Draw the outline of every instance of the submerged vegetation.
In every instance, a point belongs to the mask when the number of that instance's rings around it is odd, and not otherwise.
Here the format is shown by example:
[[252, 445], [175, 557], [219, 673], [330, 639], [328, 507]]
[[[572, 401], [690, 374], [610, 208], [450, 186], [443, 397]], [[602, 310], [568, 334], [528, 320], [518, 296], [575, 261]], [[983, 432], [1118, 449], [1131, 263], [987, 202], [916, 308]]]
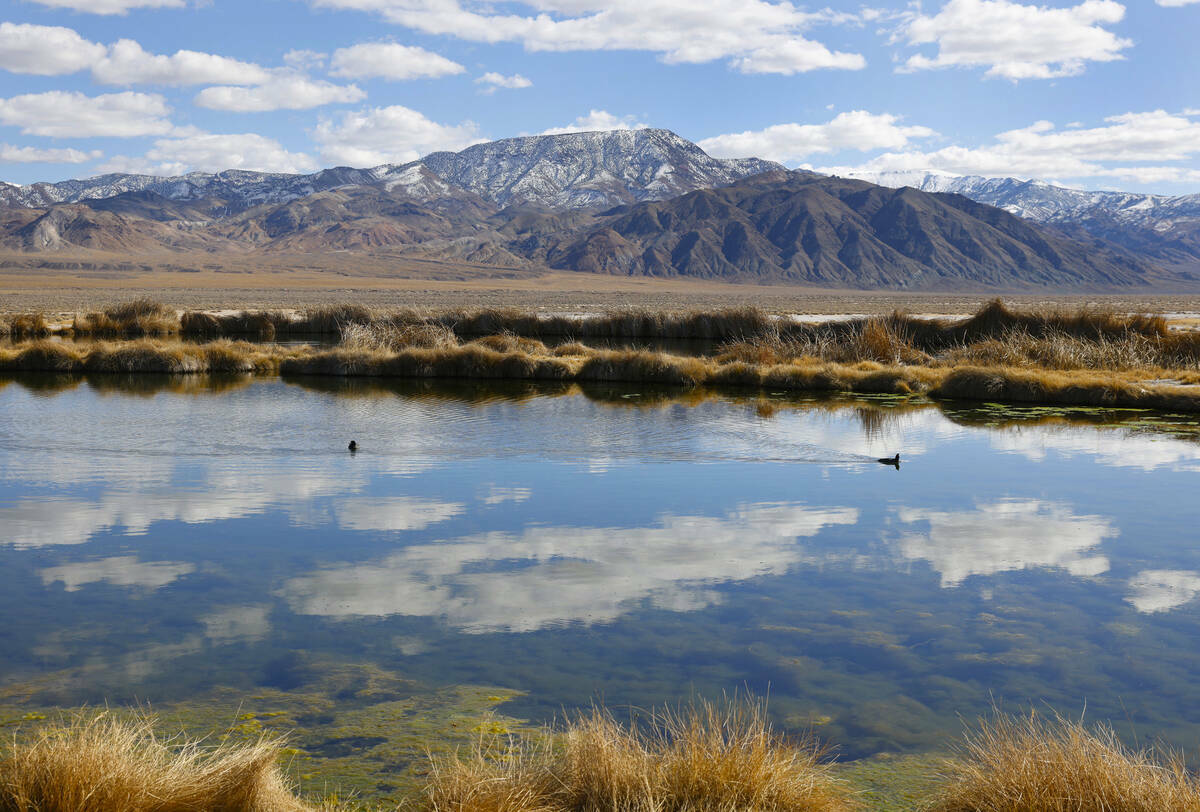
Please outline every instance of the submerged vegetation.
[[[221, 314], [185, 312], [180, 318], [161, 304], [141, 300], [75, 319], [76, 335], [122, 337], [179, 334], [210, 339], [201, 344], [142, 340], [122, 344], [35, 341], [0, 350], [1, 371], [166, 373], [245, 372], [314, 375], [655, 383], [669, 385], [928, 395], [943, 398], [1200, 411], [1200, 347], [1200, 332], [1172, 332], [1163, 317], [1091, 311], [1032, 313], [1014, 312], [995, 300], [962, 321], [917, 319], [903, 314], [814, 324], [774, 318], [752, 309], [685, 314], [627, 312], [581, 318], [549, 317], [509, 310], [458, 311], [424, 315], [411, 311], [380, 315], [353, 305], [317, 309], [294, 315], [277, 312]], [[697, 358], [649, 349], [594, 347], [575, 339], [550, 347], [537, 337], [567, 338], [719, 339], [724, 342], [715, 353]], [[233, 334], [266, 339], [288, 334], [336, 334], [340, 342], [331, 348], [266, 345], [220, 338]], [[13, 336], [36, 336], [46, 323], [41, 317], [21, 316], [8, 325]]]
[[[474, 743], [457, 750], [428, 752], [415, 789], [399, 806], [419, 812], [680, 812], [832, 812], [876, 807], [888, 781], [907, 787], [886, 808], [939, 812], [1145, 812], [1200, 810], [1200, 782], [1178, 756], [1126, 748], [1106, 724], [1092, 727], [1056, 715], [992, 716], [966, 732], [952, 757], [913, 759], [881, 784], [870, 763], [836, 764], [811, 736], [792, 741], [771, 728], [763, 702], [745, 699], [717, 704], [699, 700], [689, 706], [634, 715], [623, 725], [607, 709], [595, 708], [558, 727], [515, 732], [486, 717], [476, 726]], [[341, 803], [326, 785], [323, 800], [304, 800], [287, 777], [302, 750], [284, 749], [280, 739], [266, 736], [252, 713], [216, 746], [183, 734], [161, 738], [151, 717], [84, 712], [54, 720], [32, 713], [0, 752], [0, 812], [74, 812], [206, 810], [234, 811], [384, 808], [363, 799]]]

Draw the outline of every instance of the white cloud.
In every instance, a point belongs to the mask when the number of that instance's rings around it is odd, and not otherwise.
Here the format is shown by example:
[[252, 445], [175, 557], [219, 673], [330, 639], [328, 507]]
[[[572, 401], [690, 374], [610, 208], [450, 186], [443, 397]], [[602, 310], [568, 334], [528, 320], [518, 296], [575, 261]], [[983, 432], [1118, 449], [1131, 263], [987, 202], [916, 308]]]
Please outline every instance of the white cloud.
[[389, 20], [429, 34], [446, 35], [477, 42], [519, 42], [532, 51], [632, 50], [658, 52], [667, 63], [702, 63], [726, 58], [732, 67], [743, 72], [792, 74], [821, 68], [860, 69], [866, 65], [862, 55], [835, 51], [803, 35], [812, 25], [859, 20], [853, 15], [810, 14], [790, 3], [761, 0], [711, 0], [702, 4], [669, 0], [530, 0], [508, 6], [528, 8], [528, 13], [489, 13], [468, 9], [457, 0], [311, 0], [315, 5], [375, 12]]
[[403, 80], [419, 78], [432, 78], [463, 73], [466, 69], [461, 65], [440, 55], [419, 47], [390, 43], [365, 43], [334, 51], [330, 63], [331, 75], [349, 78], [382, 78], [394, 80]]
[[88, 41], [71, 28], [2, 22], [0, 26], [0, 68], [17, 73], [53, 76], [69, 74], [86, 69], [106, 55], [106, 46]]
[[136, 40], [122, 39], [110, 46], [106, 55], [91, 66], [93, 78], [102, 84], [121, 85], [144, 83], [178, 86], [201, 84], [254, 84], [267, 81], [270, 75], [267, 70], [257, 65], [213, 54], [186, 50], [181, 50], [170, 56], [147, 53]]
[[294, 49], [284, 54], [283, 60], [286, 65], [297, 70], [305, 71], [323, 67], [329, 56], [323, 52], [301, 49]]
[[288, 72], [277, 74], [269, 78], [265, 83], [252, 87], [220, 86], [206, 88], [195, 96], [195, 102], [198, 106], [219, 110], [238, 112], [260, 112], [287, 109], [308, 109], [329, 104], [358, 102], [366, 98], [366, 93], [354, 85], [338, 85], [322, 80], [314, 80], [302, 75]]
[[515, 74], [508, 76], [495, 72], [487, 72], [474, 80], [476, 84], [481, 84], [485, 86], [481, 92], [485, 94], [492, 94], [498, 89], [518, 89], [532, 87], [532, 81], [520, 74]]
[[532, 490], [528, 488], [516, 487], [502, 487], [492, 484], [486, 494], [481, 497], [484, 503], [490, 505], [495, 505], [510, 501], [519, 503], [528, 500], [532, 495]]
[[[825, 167], [818, 170], [832, 174], [851, 174], [855, 172], [930, 170], [969, 175], [1035, 177], [1043, 179], [1097, 177], [1123, 178], [1146, 182], [1169, 180], [1200, 180], [1200, 172], [1186, 168], [1168, 166], [1169, 162], [1188, 160], [1200, 154], [1200, 124], [1183, 115], [1157, 111], [1129, 113], [1109, 117], [1101, 127], [1057, 129], [1050, 121], [1039, 121], [1023, 128], [1000, 133], [994, 138], [995, 143], [978, 147], [952, 146], [930, 152], [888, 152], [855, 167]], [[1129, 165], [1145, 161], [1149, 166]]]
[[115, 156], [98, 168], [103, 172], [123, 172], [169, 176], [180, 175], [190, 171], [221, 171], [227, 169], [237, 169], [287, 173], [311, 172], [318, 168], [317, 163], [306, 153], [288, 151], [276, 140], [252, 133], [234, 134], [199, 133], [177, 138], [160, 139], [141, 157]]
[[914, 14], [898, 34], [912, 45], [937, 44], [938, 54], [932, 58], [919, 54], [909, 58], [900, 70], [910, 71], [955, 66], [987, 66], [986, 76], [1013, 79], [1043, 79], [1080, 74], [1089, 60], [1105, 62], [1124, 58], [1120, 52], [1133, 44], [1131, 40], [1120, 38], [1101, 26], [1118, 22], [1124, 17], [1124, 7], [1112, 0], [1087, 0], [1070, 8], [1053, 8], [1025, 5], [1007, 0], [951, 0], [934, 16]]
[[1179, 7], [1200, 2], [1200, 0], [1156, 0], [1157, 4], [1164, 7]]
[[[697, 609], [721, 601], [716, 585], [770, 574], [781, 575], [794, 565], [814, 559], [796, 540], [817, 535], [826, 527], [856, 524], [859, 511], [845, 507], [817, 508], [794, 504], [759, 504], [738, 509], [723, 517], [664, 516], [656, 527], [606, 528], [531, 526], [518, 533], [496, 532], [409, 546], [379, 562], [332, 568], [286, 582], [281, 592], [296, 613], [340, 617], [400, 615], [440, 617], [465, 632], [528, 631], [574, 622], [588, 624], [611, 621], [647, 601], [659, 608], [675, 611]], [[516, 561], [522, 566], [499, 564]]]
[[937, 132], [922, 126], [902, 126], [898, 116], [857, 110], [841, 113], [828, 122], [821, 124], [799, 124], [793, 123], [774, 125], [761, 130], [715, 136], [697, 142], [705, 151], [716, 157], [759, 157], [782, 162], [794, 162], [814, 154], [851, 150], [895, 149], [905, 147], [911, 139], [933, 137]]
[[48, 585], [57, 581], [64, 584], [65, 591], [73, 592], [90, 583], [106, 582], [116, 586], [135, 587], [151, 591], [162, 587], [196, 570], [195, 564], [180, 562], [139, 562], [135, 556], [121, 556], [89, 561], [66, 564], [41, 570], [39, 574], [44, 584]]
[[0, 100], [0, 124], [20, 127], [23, 134], [57, 137], [87, 137], [98, 136], [127, 137], [168, 134], [173, 128], [167, 117], [169, 110], [162, 95], [127, 92], [90, 97], [78, 92], [50, 91], [43, 93], [22, 95]]
[[0, 143], [0, 162], [15, 163], [30, 163], [34, 162], [79, 164], [98, 158], [103, 154], [98, 150], [84, 151], [71, 148], [63, 149], [45, 149], [26, 146], [22, 147], [4, 143]]
[[928, 522], [928, 533], [908, 533], [899, 540], [899, 551], [905, 559], [928, 561], [941, 576], [941, 587], [955, 587], [971, 575], [990, 575], [1006, 571], [1048, 567], [1061, 568], [1075, 576], [1094, 576], [1109, 570], [1108, 558], [1091, 552], [1105, 539], [1117, 536], [1119, 532], [1108, 519], [1099, 516], [1074, 514], [1067, 506], [1035, 500], [1006, 500], [978, 506], [974, 511], [939, 511], [901, 507], [897, 517], [904, 523]]
[[635, 121], [635, 116], [629, 115], [619, 117], [604, 110], [591, 109], [588, 114], [579, 116], [571, 123], [561, 127], [554, 127], [542, 131], [540, 135], [551, 135], [581, 132], [644, 129], [649, 125]]
[[186, 6], [184, 0], [31, 0], [41, 5], [53, 8], [61, 8], [103, 15], [125, 15], [130, 9], [147, 8], [182, 8]]
[[1130, 580], [1131, 595], [1127, 599], [1139, 612], [1152, 613], [1167, 611], [1186, 604], [1200, 596], [1200, 573], [1181, 570], [1146, 570], [1140, 572]]
[[322, 159], [330, 163], [353, 166], [372, 166], [388, 163], [406, 163], [438, 150], [458, 150], [488, 139], [480, 138], [477, 125], [469, 121], [456, 125], [444, 125], [434, 122], [415, 110], [397, 105], [344, 113], [337, 120], [321, 119], [314, 132], [314, 138], [319, 146]]

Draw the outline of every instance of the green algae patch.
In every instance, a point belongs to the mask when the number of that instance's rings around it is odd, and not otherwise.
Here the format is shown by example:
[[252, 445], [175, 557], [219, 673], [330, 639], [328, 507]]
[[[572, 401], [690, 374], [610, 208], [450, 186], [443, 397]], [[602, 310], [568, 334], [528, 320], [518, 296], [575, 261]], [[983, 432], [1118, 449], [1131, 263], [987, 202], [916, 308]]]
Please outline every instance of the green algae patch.
[[[222, 687], [186, 700], [110, 712], [122, 716], [151, 711], [163, 735], [178, 734], [210, 744], [251, 742], [265, 735], [285, 739], [281, 767], [303, 797], [323, 800], [352, 798], [364, 805], [399, 803], [419, 790], [431, 756], [448, 755], [473, 745], [482, 734], [519, 736], [539, 732], [523, 720], [497, 713], [497, 707], [523, 693], [495, 686], [458, 685], [432, 688], [372, 664], [315, 663], [308, 665], [310, 679], [293, 689], [261, 687], [248, 691]], [[34, 731], [38, 725], [61, 718], [66, 708], [0, 705], [0, 728], [10, 735]]]
[[873, 757], [836, 764], [835, 775], [849, 784], [861, 809], [876, 812], [908, 812], [925, 807], [940, 785], [940, 776], [945, 770], [947, 756], [938, 754], [901, 755], [882, 753]]

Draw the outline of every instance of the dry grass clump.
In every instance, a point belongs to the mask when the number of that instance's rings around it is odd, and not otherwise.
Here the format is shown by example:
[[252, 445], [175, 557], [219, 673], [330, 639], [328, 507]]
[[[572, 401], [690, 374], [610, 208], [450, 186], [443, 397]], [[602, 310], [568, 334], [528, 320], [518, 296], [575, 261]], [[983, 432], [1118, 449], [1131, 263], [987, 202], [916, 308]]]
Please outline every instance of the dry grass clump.
[[199, 345], [142, 340], [138, 341], [80, 345], [49, 341], [39, 341], [17, 347], [0, 350], [0, 371], [15, 372], [57, 372], [119, 374], [155, 373], [160, 374], [186, 374], [215, 372], [264, 373], [277, 371], [280, 358], [288, 357], [290, 353], [276, 349], [267, 349], [243, 342], [221, 341]]
[[110, 307], [100, 312], [95, 312], [76, 317], [72, 329], [76, 335], [104, 337], [134, 337], [170, 334], [179, 331], [180, 323], [174, 310], [159, 302], [145, 298]]
[[756, 308], [747, 308], [681, 313], [641, 310], [623, 310], [610, 313], [577, 317], [556, 315], [546, 316], [513, 308], [459, 310], [428, 317], [432, 320], [450, 327], [460, 336], [470, 336], [509, 333], [527, 337], [566, 336], [580, 338], [632, 338], [725, 340], [758, 334], [768, 329], [773, 323], [771, 318]]
[[277, 331], [285, 331], [292, 320], [288, 315], [278, 312], [256, 311], [246, 311], [230, 314], [217, 314], [193, 311], [187, 311], [180, 318], [180, 332], [186, 336], [200, 338], [215, 338], [229, 336], [249, 336], [261, 340], [269, 341], [275, 338]]
[[444, 326], [435, 324], [374, 322], [369, 324], [350, 323], [341, 328], [340, 346], [350, 350], [393, 351], [414, 347], [427, 348], [459, 347], [459, 341], [453, 331]]
[[121, 720], [105, 713], [46, 725], [26, 738], [15, 738], [4, 748], [0, 766], [0, 812], [196, 812], [286, 812], [312, 809], [290, 792], [277, 766], [280, 743], [268, 740], [206, 748], [194, 741], [162, 739], [155, 734], [152, 718]]
[[713, 365], [702, 359], [682, 357], [642, 350], [593, 350], [575, 374], [576, 379], [582, 381], [621, 381], [693, 386], [706, 382]]
[[930, 806], [930, 812], [1166, 812], [1200, 811], [1200, 783], [1175, 756], [1159, 762], [1146, 750], [1131, 751], [1121, 744], [1110, 726], [1100, 725], [1092, 729], [1056, 715], [1049, 719], [1033, 712], [1019, 718], [1001, 715], [981, 722], [977, 730], [967, 733], [960, 759], [950, 763], [942, 790]]
[[0, 326], [0, 334], [6, 333], [14, 339], [42, 338], [50, 335], [50, 327], [43, 314], [39, 313], [21, 314], [12, 317], [6, 325]]
[[299, 333], [328, 334], [339, 334], [344, 326], [352, 324], [370, 324], [373, 320], [373, 315], [370, 309], [359, 305], [343, 304], [305, 310], [288, 324], [289, 331]]
[[761, 703], [746, 701], [719, 706], [703, 701], [687, 709], [653, 714], [645, 730], [619, 725], [607, 711], [596, 710], [571, 722], [552, 748], [545, 744], [496, 746], [495, 740], [482, 740], [466, 758], [434, 759], [425, 796], [427, 809], [433, 812], [733, 812], [740, 809], [761, 812], [831, 812], [853, 808], [848, 791], [834, 776], [819, 747], [810, 740], [792, 744], [772, 730]]
[[892, 364], [950, 366], [968, 364], [1070, 370], [1088, 369], [1131, 370], [1189, 369], [1200, 363], [1200, 334], [1170, 333], [1162, 316], [1128, 315], [1085, 309], [1074, 312], [1015, 312], [995, 299], [969, 319], [960, 323], [918, 319], [896, 312], [889, 316], [820, 324], [778, 323], [762, 333], [725, 344], [717, 356], [720, 361], [765, 364], [788, 363], [805, 360], [850, 363], [866, 360]]

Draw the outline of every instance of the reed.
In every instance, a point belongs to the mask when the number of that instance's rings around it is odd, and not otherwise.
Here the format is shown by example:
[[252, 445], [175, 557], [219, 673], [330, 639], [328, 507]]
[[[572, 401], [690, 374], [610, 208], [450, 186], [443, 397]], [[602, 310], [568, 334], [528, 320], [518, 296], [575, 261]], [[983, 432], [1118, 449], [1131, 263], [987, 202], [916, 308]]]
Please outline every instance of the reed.
[[168, 335], [179, 331], [180, 323], [174, 310], [159, 302], [145, 298], [135, 300], [74, 318], [72, 329], [76, 335], [99, 337], [135, 337]]
[[0, 756], [0, 812], [193, 812], [198, 809], [220, 812], [287, 812], [312, 809], [291, 792], [277, 767], [281, 744], [267, 739], [207, 748], [197, 741], [161, 738], [155, 734], [153, 718], [120, 719], [104, 713], [96, 715], [81, 715], [41, 727], [27, 737], [14, 737]]
[[1193, 812], [1200, 809], [1200, 783], [1177, 756], [1156, 759], [1150, 751], [1126, 749], [1109, 726], [1103, 724], [1090, 729], [1079, 722], [1032, 712], [1022, 717], [997, 715], [968, 732], [961, 747], [961, 757], [949, 763], [940, 793], [929, 806], [929, 812], [1125, 812]]
[[50, 327], [43, 314], [39, 313], [31, 313], [29, 314], [21, 314], [14, 316], [0, 329], [0, 333], [7, 333], [13, 340], [35, 338], [42, 338], [50, 335]]
[[91, 344], [70, 344], [48, 341], [39, 341], [7, 349], [0, 349], [0, 371], [15, 372], [62, 372], [112, 374], [184, 374], [217, 372], [226, 373], [270, 373], [278, 370], [279, 360], [296, 352], [273, 348], [266, 348], [242, 342], [222, 341], [199, 345], [141, 340], [126, 342], [103, 342]]
[[484, 738], [464, 757], [433, 759], [425, 797], [429, 812], [713, 812], [752, 810], [763, 812], [832, 812], [854, 808], [848, 790], [835, 776], [821, 749], [812, 740], [788, 741], [771, 729], [762, 702], [742, 700], [720, 705], [699, 701], [685, 709], [653, 713], [646, 728], [620, 725], [608, 711], [597, 709], [572, 721], [553, 738], [555, 746], [538, 743], [524, 745]]

